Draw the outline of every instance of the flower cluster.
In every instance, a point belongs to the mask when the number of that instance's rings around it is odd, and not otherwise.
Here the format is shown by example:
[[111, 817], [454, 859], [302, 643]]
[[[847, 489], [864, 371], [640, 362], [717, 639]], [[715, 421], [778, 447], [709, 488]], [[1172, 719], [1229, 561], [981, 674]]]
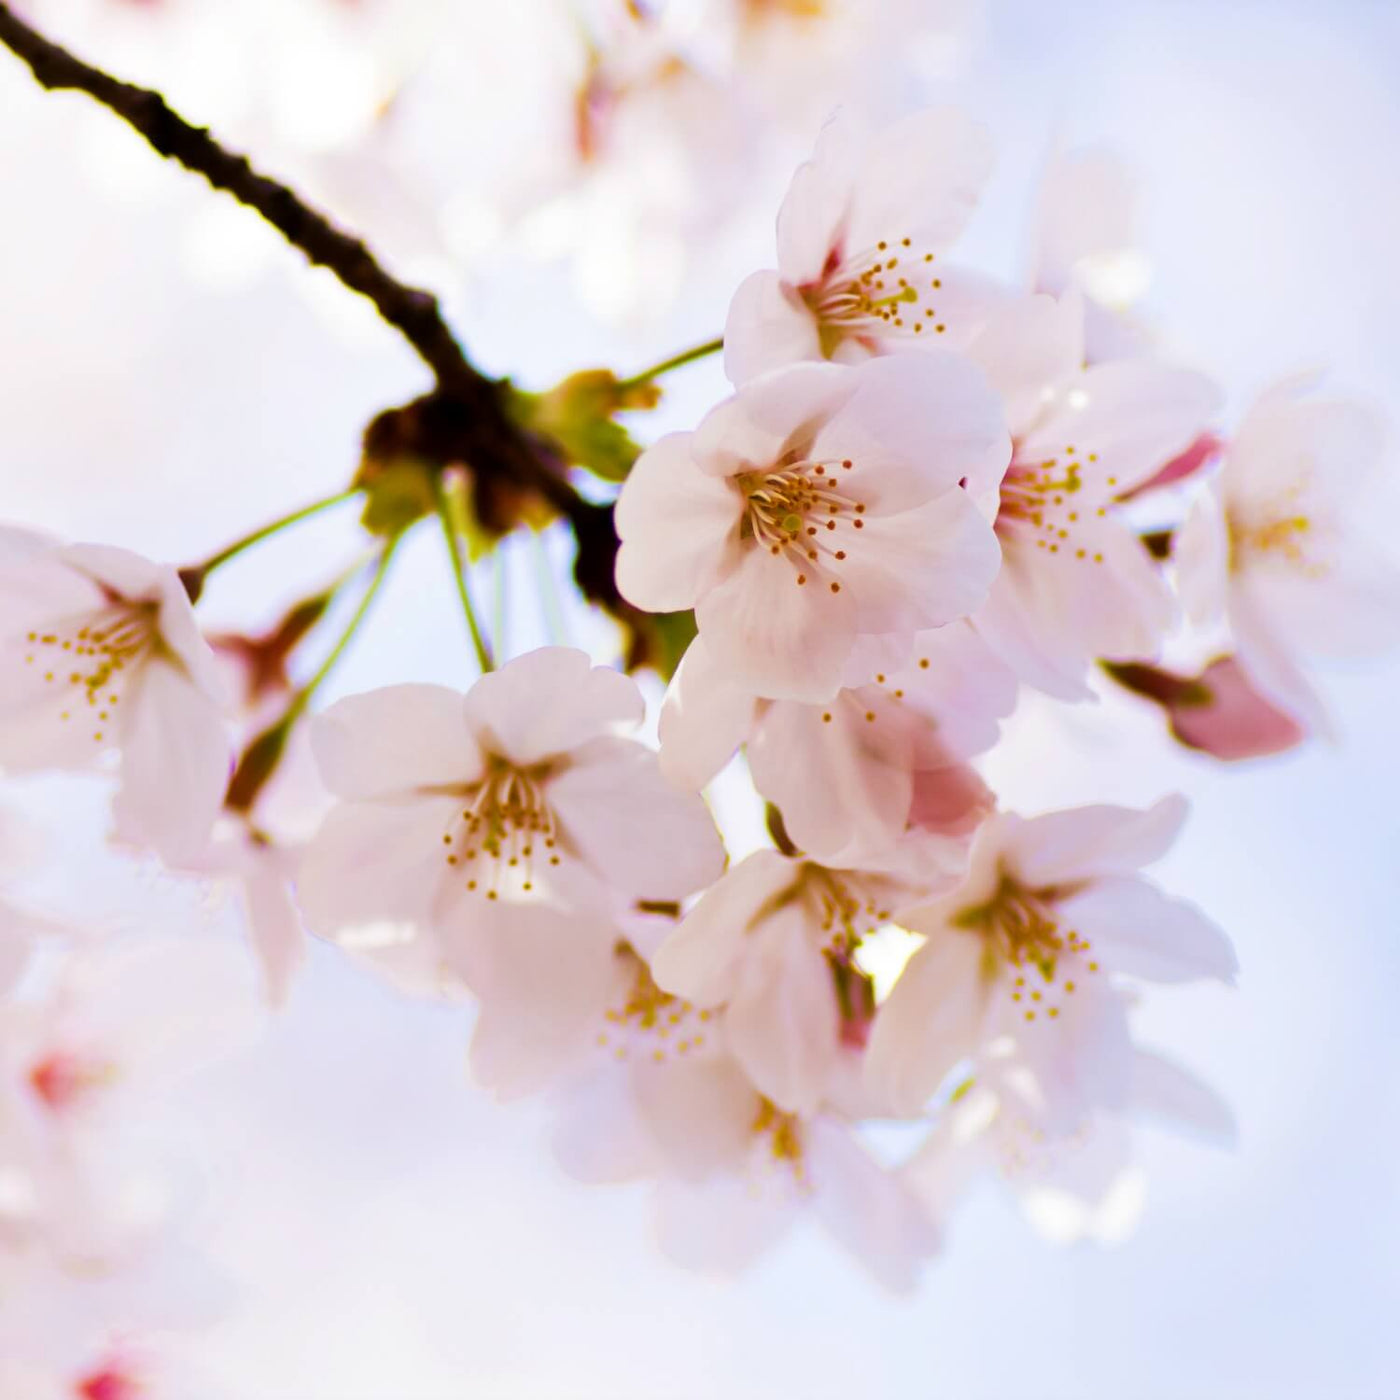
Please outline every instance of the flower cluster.
[[[7, 777], [77, 771], [111, 787], [112, 843], [237, 897], [273, 1004], [286, 1002], [311, 933], [414, 993], [472, 1003], [472, 1076], [500, 1099], [547, 1096], [561, 1161], [582, 1180], [651, 1182], [666, 1251], [698, 1269], [742, 1267], [805, 1212], [886, 1287], [913, 1288], [963, 1189], [978, 1176], [1000, 1176], [1036, 1226], [1056, 1239], [1116, 1237], [1137, 1212], [1131, 1129], [1144, 1116], [1227, 1142], [1231, 1116], [1209, 1088], [1134, 1040], [1133, 1008], [1156, 984], [1235, 981], [1237, 960], [1223, 931], [1144, 874], [1177, 840], [1187, 805], [1170, 795], [1143, 810], [1102, 804], [1027, 816], [1005, 809], [983, 772], [1028, 690], [1070, 705], [1130, 695], [1160, 708], [1178, 740], [1225, 761], [1277, 753], [1328, 727], [1310, 660], [1370, 650], [1393, 633], [1400, 577], [1356, 519], [1383, 445], [1371, 413], [1292, 379], [1267, 392], [1232, 433], [1211, 379], [1166, 360], [1115, 290], [1132, 266], [1116, 169], [1066, 162], [1053, 174], [1037, 265], [1017, 283], [969, 267], [957, 248], [992, 164], [990, 136], [962, 113], [935, 108], [874, 128], [843, 112], [826, 125], [778, 211], [775, 264], [736, 289], [722, 339], [731, 392], [690, 430], [659, 437], [629, 467], [613, 502], [616, 591], [628, 616], [679, 615], [690, 644], [653, 704], [658, 744], [644, 742], [649, 684], [570, 645], [545, 645], [495, 665], [471, 609], [455, 460], [434, 464], [423, 492], [442, 523], [483, 671], [468, 691], [409, 682], [312, 705], [424, 508], [376, 534], [375, 570], [343, 637], [299, 686], [286, 667], [358, 569], [259, 637], [207, 637], [195, 613], [206, 576], [270, 529], [184, 570], [106, 546], [0, 531], [0, 762]], [[94, 939], [16, 899], [0, 899], [0, 1276], [115, 1259], [152, 1228], [152, 1199], [124, 1145], [125, 1100], [155, 1066], [185, 1065], [243, 1034], [236, 976], [205, 945]], [[763, 845], [717, 825], [704, 792], [725, 771], [747, 774]], [[734, 5], [729, 58], [771, 52], [766, 26], [801, 22], [800, 5]], [[577, 135], [588, 156], [625, 87], [599, 59]], [[93, 1400], [146, 1394], [118, 1356], [68, 1386]], [[636, 5], [623, 25], [652, 43], [663, 20]]]

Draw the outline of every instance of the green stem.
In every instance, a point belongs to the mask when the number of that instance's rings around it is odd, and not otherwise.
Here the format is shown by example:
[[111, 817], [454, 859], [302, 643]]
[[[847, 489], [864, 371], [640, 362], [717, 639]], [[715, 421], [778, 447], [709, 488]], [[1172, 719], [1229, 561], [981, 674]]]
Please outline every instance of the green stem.
[[232, 775], [225, 799], [225, 806], [236, 813], [250, 814], [258, 796], [279, 765], [291, 730], [342, 656], [362, 624], [385, 578], [400, 537], [396, 535], [388, 540], [380, 553], [374, 574], [352, 617], [331, 651], [311, 678], [293, 696], [282, 716], [259, 734], [247, 745]]
[[358, 494], [361, 488], [353, 487], [334, 495], [321, 499], [276, 520], [238, 539], [202, 563], [181, 572], [187, 575], [198, 575], [201, 580], [221, 565], [251, 547], [285, 529], [313, 516]]
[[719, 337], [668, 358], [618, 383], [617, 388], [623, 391], [641, 386], [668, 372], [721, 351], [725, 342]]
[[475, 613], [467, 582], [465, 565], [448, 495], [440, 475], [435, 475], [433, 481], [435, 503], [450, 557], [459, 596], [479, 665], [483, 674], [493, 669], [493, 662]]

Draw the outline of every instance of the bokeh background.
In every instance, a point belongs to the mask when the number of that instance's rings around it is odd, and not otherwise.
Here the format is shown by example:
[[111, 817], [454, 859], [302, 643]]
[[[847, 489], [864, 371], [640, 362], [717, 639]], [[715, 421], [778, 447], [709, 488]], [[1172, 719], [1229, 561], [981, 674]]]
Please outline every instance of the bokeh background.
[[[1275, 762], [1227, 770], [1169, 747], [1155, 716], [1126, 702], [1089, 711], [1031, 705], [992, 767], [1005, 802], [1028, 811], [1092, 800], [1147, 801], [1178, 787], [1194, 799], [1194, 820], [1160, 874], [1233, 933], [1244, 969], [1238, 990], [1164, 989], [1141, 1012], [1142, 1036], [1212, 1080], [1237, 1109], [1241, 1143], [1232, 1154], [1143, 1133], [1150, 1194], [1144, 1224], [1124, 1246], [1056, 1249], [1037, 1241], [995, 1187], [972, 1198], [916, 1298], [883, 1297], [818, 1235], [802, 1233], [737, 1283], [687, 1276], [655, 1253], [645, 1191], [574, 1186], [550, 1162], [543, 1108], [494, 1105], [467, 1083], [465, 1011], [407, 999], [332, 949], [318, 948], [288, 1007], [256, 1048], [191, 1083], [168, 1109], [203, 1165], [190, 1228], [217, 1274], [220, 1300], [188, 1342], [202, 1369], [238, 1400], [446, 1400], [458, 1397], [967, 1397], [1386, 1397], [1396, 1394], [1393, 1331], [1400, 1300], [1399, 898], [1397, 664], [1328, 675], [1342, 739]], [[420, 388], [419, 366], [369, 313], [78, 97], [46, 97], [0, 53], [0, 498], [5, 518], [185, 561], [347, 479], [365, 420]], [[1153, 280], [1147, 305], [1174, 353], [1220, 377], [1235, 417], [1273, 376], [1325, 364], [1333, 387], [1379, 401], [1400, 422], [1400, 8], [1381, 0], [1128, 0], [1116, 5], [990, 0], [979, 10], [934, 7], [933, 91], [963, 100], [996, 131], [1000, 166], [963, 254], [1012, 276], [1025, 266], [1036, 183], [1051, 146], [1108, 145], [1139, 175]], [[447, 249], [417, 243], [383, 149], [306, 162], [311, 183], [402, 251], [400, 266], [437, 284], [477, 358], [536, 387], [589, 363], [631, 369], [717, 331], [737, 277], [768, 262], [782, 171], [755, 174], [752, 212], [683, 276], [673, 305], [629, 323], [591, 313], [565, 267], [539, 260], [540, 232], [458, 218], [459, 242]], [[414, 540], [333, 693], [409, 678], [467, 684], [473, 670], [436, 537]], [[97, 60], [209, 97], [226, 33], [220, 5], [196, 7], [207, 68], [154, 37], [153, 8], [111, 2], [107, 8], [48, 5], [43, 17]], [[329, 518], [227, 570], [208, 598], [214, 623], [264, 622], [297, 586], [335, 572], [349, 523]], [[160, 920], [203, 929], [221, 917], [145, 873], [128, 894], [96, 858], [65, 876], [73, 900], [163, 899]], [[542, 641], [545, 624], [524, 548], [509, 550], [506, 631], [513, 650]], [[449, 131], [423, 130], [415, 158], [449, 191], [460, 153], [491, 138], [479, 107]], [[717, 368], [678, 376], [656, 428], [689, 422], [723, 390]], [[271, 12], [250, 44], [288, 67], [319, 48]], [[354, 77], [316, 75], [288, 120], [311, 123]], [[25, 800], [72, 840], [69, 795], [31, 784]], [[646, 240], [623, 242], [611, 277], [650, 276]], [[250, 145], [263, 129], [255, 91], [239, 121]], [[575, 616], [573, 635], [607, 652], [608, 637]]]

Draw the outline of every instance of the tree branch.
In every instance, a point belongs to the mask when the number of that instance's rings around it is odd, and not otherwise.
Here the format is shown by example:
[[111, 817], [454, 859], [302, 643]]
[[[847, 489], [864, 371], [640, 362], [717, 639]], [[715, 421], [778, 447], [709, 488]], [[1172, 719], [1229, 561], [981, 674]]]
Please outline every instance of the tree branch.
[[342, 231], [283, 184], [254, 170], [245, 157], [224, 150], [206, 129], [196, 127], [179, 116], [157, 92], [123, 82], [81, 60], [36, 32], [0, 0], [0, 41], [28, 65], [38, 83], [49, 90], [76, 90], [87, 94], [134, 128], [158, 154], [173, 160], [257, 212], [313, 263], [328, 268], [345, 286], [369, 299], [386, 322], [397, 329], [432, 371], [440, 387], [451, 390], [467, 379], [480, 379], [444, 321], [434, 295], [399, 282], [383, 268], [362, 241]]

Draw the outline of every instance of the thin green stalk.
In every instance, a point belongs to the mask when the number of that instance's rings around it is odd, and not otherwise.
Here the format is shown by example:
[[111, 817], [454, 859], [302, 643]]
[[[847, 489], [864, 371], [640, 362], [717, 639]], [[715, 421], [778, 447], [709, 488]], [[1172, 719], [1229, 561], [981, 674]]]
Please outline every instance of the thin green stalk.
[[617, 388], [624, 391], [644, 385], [666, 373], [721, 351], [725, 341], [720, 337], [679, 353], [619, 382]]
[[506, 619], [507, 568], [502, 541], [493, 553], [491, 649], [494, 656], [506, 655], [505, 633]]
[[196, 573], [202, 578], [238, 554], [283, 530], [313, 516], [358, 494], [361, 488], [353, 487], [334, 495], [321, 499], [276, 520], [240, 538], [187, 572]]
[[493, 669], [493, 662], [478, 621], [468, 588], [465, 565], [448, 495], [440, 476], [434, 476], [433, 486], [437, 512], [449, 553], [459, 596], [479, 665], [483, 674]]
[[365, 619], [385, 578], [401, 536], [395, 535], [388, 540], [380, 553], [374, 574], [355, 611], [341, 635], [312, 677], [300, 688], [290, 703], [283, 722], [290, 726], [300, 716], [341, 658]]

